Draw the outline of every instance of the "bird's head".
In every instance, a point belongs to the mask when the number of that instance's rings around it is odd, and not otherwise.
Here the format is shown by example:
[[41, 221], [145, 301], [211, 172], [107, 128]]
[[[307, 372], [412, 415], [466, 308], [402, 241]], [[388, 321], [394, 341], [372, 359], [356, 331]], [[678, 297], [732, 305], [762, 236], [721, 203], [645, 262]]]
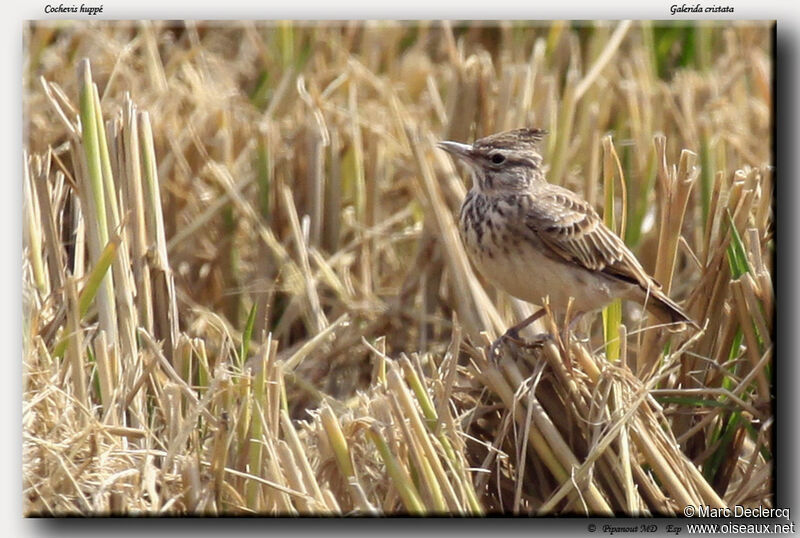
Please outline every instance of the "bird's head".
[[476, 188], [484, 192], [504, 192], [525, 190], [533, 182], [544, 178], [541, 168], [542, 159], [537, 146], [547, 132], [543, 130], [523, 128], [499, 133], [476, 140], [472, 145], [449, 141], [438, 142], [438, 147], [459, 158], [471, 168]]

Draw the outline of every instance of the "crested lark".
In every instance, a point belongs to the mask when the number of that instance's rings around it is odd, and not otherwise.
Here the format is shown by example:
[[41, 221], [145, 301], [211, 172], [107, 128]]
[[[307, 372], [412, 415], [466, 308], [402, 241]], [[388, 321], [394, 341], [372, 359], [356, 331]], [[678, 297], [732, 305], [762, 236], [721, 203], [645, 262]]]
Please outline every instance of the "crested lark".
[[[645, 270], [623, 241], [605, 225], [594, 209], [575, 193], [546, 181], [537, 144], [547, 132], [536, 129], [517, 129], [479, 139], [472, 145], [448, 141], [440, 142], [438, 146], [465, 162], [472, 170], [473, 184], [461, 207], [459, 231], [466, 249], [478, 270], [495, 285], [517, 298], [539, 305], [548, 297], [553, 311], [564, 313], [572, 296], [574, 310], [580, 314], [596, 310], [617, 298], [637, 300], [664, 322], [687, 323], [699, 328], [680, 307], [662, 292], [659, 285]], [[517, 331], [542, 315], [542, 310], [508, 331], [507, 335], [516, 336]]]

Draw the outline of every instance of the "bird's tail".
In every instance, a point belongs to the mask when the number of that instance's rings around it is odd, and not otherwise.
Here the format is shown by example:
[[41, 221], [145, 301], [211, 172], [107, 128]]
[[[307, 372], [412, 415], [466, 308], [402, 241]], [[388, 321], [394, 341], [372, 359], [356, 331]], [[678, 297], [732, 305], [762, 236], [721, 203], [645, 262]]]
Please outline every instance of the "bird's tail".
[[673, 301], [662, 292], [656, 289], [652, 289], [646, 294], [645, 301], [647, 309], [657, 317], [662, 322], [671, 324], [671, 329], [678, 330], [682, 330], [687, 324], [698, 330], [701, 328], [699, 324], [687, 315], [679, 305]]

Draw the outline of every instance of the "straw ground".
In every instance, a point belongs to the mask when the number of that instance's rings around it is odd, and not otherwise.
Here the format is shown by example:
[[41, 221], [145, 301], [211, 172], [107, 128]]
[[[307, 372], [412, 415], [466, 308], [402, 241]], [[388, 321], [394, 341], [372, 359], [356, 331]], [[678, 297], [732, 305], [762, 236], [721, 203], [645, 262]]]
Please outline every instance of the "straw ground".
[[[684, 506], [772, 505], [773, 466], [773, 235], [771, 26], [763, 24], [484, 24], [371, 22], [334, 24], [64, 22], [25, 27], [24, 99], [23, 402], [24, 505], [26, 514], [564, 514], [681, 514]], [[650, 326], [635, 305], [614, 304], [595, 319], [580, 342], [545, 317], [542, 326], [556, 337], [537, 350], [507, 346], [496, 362], [485, 359], [489, 342], [532, 309], [484, 285], [467, 261], [452, 221], [469, 181], [434, 144], [441, 139], [462, 141], [522, 125], [548, 129], [544, 150], [549, 180], [583, 194], [626, 241], [646, 267], [705, 329], [674, 334]]]

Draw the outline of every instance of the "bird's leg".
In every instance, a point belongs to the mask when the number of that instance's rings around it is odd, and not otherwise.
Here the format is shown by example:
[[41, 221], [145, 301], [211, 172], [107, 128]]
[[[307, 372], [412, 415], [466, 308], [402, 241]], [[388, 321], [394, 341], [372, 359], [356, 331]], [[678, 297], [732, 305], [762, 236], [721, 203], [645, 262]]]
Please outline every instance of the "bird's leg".
[[568, 342], [568, 338], [570, 333], [574, 333], [575, 328], [576, 328], [583, 316], [585, 312], [577, 312], [567, 324], [565, 319], [565, 324], [564, 329], [562, 335], [562, 339], [565, 343]]
[[544, 308], [541, 308], [519, 323], [510, 328], [501, 336], [492, 343], [490, 349], [490, 356], [493, 356], [499, 352], [499, 348], [505, 340], [511, 341], [518, 345], [533, 347], [540, 344], [552, 336], [545, 334], [536, 335], [535, 340], [528, 342], [522, 340], [519, 335], [519, 332], [541, 318], [546, 312]]
[[526, 318], [524, 320], [508, 329], [501, 338], [509, 338], [517, 343], [521, 343], [519, 336], [519, 332], [541, 318], [546, 312], [544, 308], [541, 308]]
[[[558, 344], [563, 357], [569, 357], [570, 339], [574, 332], [575, 327], [578, 325], [584, 313], [579, 311], [569, 320], [569, 311], [566, 315], [562, 328], [560, 341]], [[570, 373], [572, 370], [571, 362], [567, 359], [565, 362]]]

